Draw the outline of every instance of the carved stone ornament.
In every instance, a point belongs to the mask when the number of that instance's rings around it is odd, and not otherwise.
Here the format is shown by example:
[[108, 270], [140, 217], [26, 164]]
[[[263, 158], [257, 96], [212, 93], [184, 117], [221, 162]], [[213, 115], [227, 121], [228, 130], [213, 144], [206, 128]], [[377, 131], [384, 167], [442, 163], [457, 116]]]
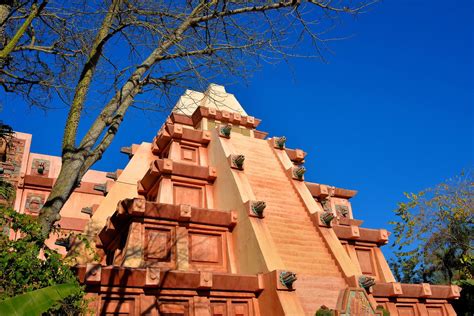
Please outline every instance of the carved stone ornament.
[[320, 218], [323, 223], [328, 226], [331, 226], [331, 223], [334, 218], [334, 216], [332, 212], [328, 212], [326, 211], [321, 214]]
[[287, 140], [285, 136], [280, 136], [282, 137], [276, 137], [275, 140], [275, 146], [280, 149], [284, 149], [285, 147], [286, 140]]
[[295, 281], [297, 280], [296, 274], [290, 271], [281, 271], [279, 277], [281, 284], [290, 289]]
[[221, 125], [219, 128], [219, 135], [228, 138], [230, 138], [232, 128], [232, 124], [228, 124], [224, 125]]
[[304, 179], [304, 175], [306, 171], [306, 168], [303, 166], [297, 166], [293, 168], [293, 174], [294, 178], [298, 180], [302, 180]]
[[368, 292], [371, 289], [369, 288], [375, 285], [375, 283], [376, 283], [374, 278], [369, 276], [361, 275], [359, 278], [359, 285], [363, 288]]
[[348, 206], [344, 205], [337, 204], [336, 206], [336, 210], [337, 214], [342, 216], [343, 217], [347, 217], [349, 214], [349, 210]]
[[232, 162], [235, 167], [240, 170], [243, 170], [244, 160], [245, 162], [245, 156], [241, 154], [237, 155], [233, 155], [232, 158]]
[[251, 209], [254, 214], [259, 217], [263, 217], [263, 213], [266, 206], [266, 203], [263, 201], [253, 201], [251, 205]]

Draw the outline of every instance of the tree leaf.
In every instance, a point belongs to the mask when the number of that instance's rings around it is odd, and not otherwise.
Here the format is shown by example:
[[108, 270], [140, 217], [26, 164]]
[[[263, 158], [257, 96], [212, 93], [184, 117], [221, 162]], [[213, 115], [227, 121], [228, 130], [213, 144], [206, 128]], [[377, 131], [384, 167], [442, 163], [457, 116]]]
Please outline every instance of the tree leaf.
[[73, 284], [61, 284], [43, 288], [13, 297], [0, 302], [0, 315], [24, 316], [25, 315], [40, 315], [48, 310], [60, 301], [77, 291], [77, 285]]

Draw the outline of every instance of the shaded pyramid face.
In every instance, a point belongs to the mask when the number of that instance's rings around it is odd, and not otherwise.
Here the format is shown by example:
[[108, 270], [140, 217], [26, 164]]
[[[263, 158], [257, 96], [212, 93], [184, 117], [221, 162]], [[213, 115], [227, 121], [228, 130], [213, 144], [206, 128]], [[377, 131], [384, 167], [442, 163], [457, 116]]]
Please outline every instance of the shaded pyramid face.
[[375, 315], [378, 304], [395, 313], [404, 309], [441, 308], [442, 315], [448, 315], [450, 306], [447, 300], [456, 288], [444, 287], [442, 292], [433, 286], [397, 284], [380, 249], [388, 240], [387, 230], [361, 228], [362, 221], [354, 219], [350, 199], [357, 192], [305, 181], [303, 166], [306, 154], [301, 150], [288, 148], [282, 137], [267, 138], [267, 133], [256, 130], [260, 120], [247, 115], [237, 100], [221, 86], [211, 85], [206, 92], [186, 91], [152, 142], [132, 146], [129, 152], [132, 158], [92, 217], [88, 233], [98, 235], [96, 245], [101, 258], [99, 263], [87, 263], [78, 267], [78, 274], [94, 301], [96, 313], [111, 313], [165, 315], [312, 315], [323, 305], [343, 315]]

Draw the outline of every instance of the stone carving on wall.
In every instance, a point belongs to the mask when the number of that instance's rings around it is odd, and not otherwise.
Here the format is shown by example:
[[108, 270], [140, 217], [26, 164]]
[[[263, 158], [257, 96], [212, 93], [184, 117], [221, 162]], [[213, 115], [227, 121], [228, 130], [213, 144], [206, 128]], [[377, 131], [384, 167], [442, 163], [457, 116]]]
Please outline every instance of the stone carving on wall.
[[348, 217], [349, 213], [349, 207], [345, 205], [338, 204], [337, 203], [335, 207], [337, 215], [343, 217]]
[[31, 174], [36, 175], [44, 176], [47, 177], [49, 173], [50, 167], [50, 161], [43, 159], [33, 159], [31, 171]]
[[2, 158], [0, 162], [0, 177], [12, 182], [15, 186], [19, 179], [21, 166], [25, 144], [25, 140], [20, 139], [16, 138], [12, 138], [8, 147], [6, 147], [6, 152]]
[[357, 288], [346, 288], [344, 294], [342, 297], [342, 301], [340, 301], [338, 305], [340, 310], [340, 316], [345, 316], [356, 315], [360, 316], [377, 315], [376, 311], [374, 309], [370, 303], [368, 299], [367, 295], [363, 289]]
[[25, 204], [25, 211], [31, 212], [34, 213], [38, 213], [41, 208], [45, 202], [46, 196], [45, 194], [31, 192], [27, 194], [27, 196]]

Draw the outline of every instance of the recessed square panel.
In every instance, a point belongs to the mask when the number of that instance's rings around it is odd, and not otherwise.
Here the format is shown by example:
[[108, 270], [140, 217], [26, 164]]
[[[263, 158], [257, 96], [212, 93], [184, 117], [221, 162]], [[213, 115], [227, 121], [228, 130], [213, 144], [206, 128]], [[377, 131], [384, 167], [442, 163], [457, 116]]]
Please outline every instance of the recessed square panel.
[[362, 273], [366, 275], [375, 275], [375, 272], [372, 263], [372, 253], [370, 249], [358, 248], [356, 248], [356, 251]]
[[211, 315], [214, 316], [227, 316], [227, 306], [226, 302], [211, 302]]
[[190, 162], [197, 162], [197, 148], [181, 146], [181, 158], [183, 161]]
[[189, 303], [187, 302], [180, 302], [178, 301], [174, 302], [170, 301], [168, 302], [164, 301], [160, 301], [159, 306], [159, 315], [164, 316], [184, 316], [189, 315]]
[[221, 236], [215, 235], [211, 235], [191, 233], [190, 236], [190, 253], [192, 262], [213, 263], [220, 263], [220, 256], [222, 246], [221, 243]]
[[398, 305], [397, 308], [398, 312], [398, 316], [414, 316], [416, 315], [415, 311], [414, 306], [402, 306]]
[[442, 316], [444, 315], [442, 306], [430, 306], [432, 307], [427, 306], [426, 308], [428, 313], [428, 316]]
[[249, 308], [247, 303], [237, 303], [233, 302], [232, 305], [233, 313], [234, 311], [233, 315], [238, 316], [248, 316], [249, 314]]
[[171, 230], [146, 229], [145, 239], [146, 255], [147, 259], [159, 261], [170, 261], [171, 255]]
[[128, 299], [102, 299], [101, 306], [101, 311], [100, 315], [132, 315], [134, 311], [134, 300]]
[[203, 189], [200, 187], [189, 186], [179, 185], [174, 185], [173, 189], [174, 191], [174, 204], [185, 204], [190, 205], [196, 207], [203, 207], [202, 203], [203, 197]]

